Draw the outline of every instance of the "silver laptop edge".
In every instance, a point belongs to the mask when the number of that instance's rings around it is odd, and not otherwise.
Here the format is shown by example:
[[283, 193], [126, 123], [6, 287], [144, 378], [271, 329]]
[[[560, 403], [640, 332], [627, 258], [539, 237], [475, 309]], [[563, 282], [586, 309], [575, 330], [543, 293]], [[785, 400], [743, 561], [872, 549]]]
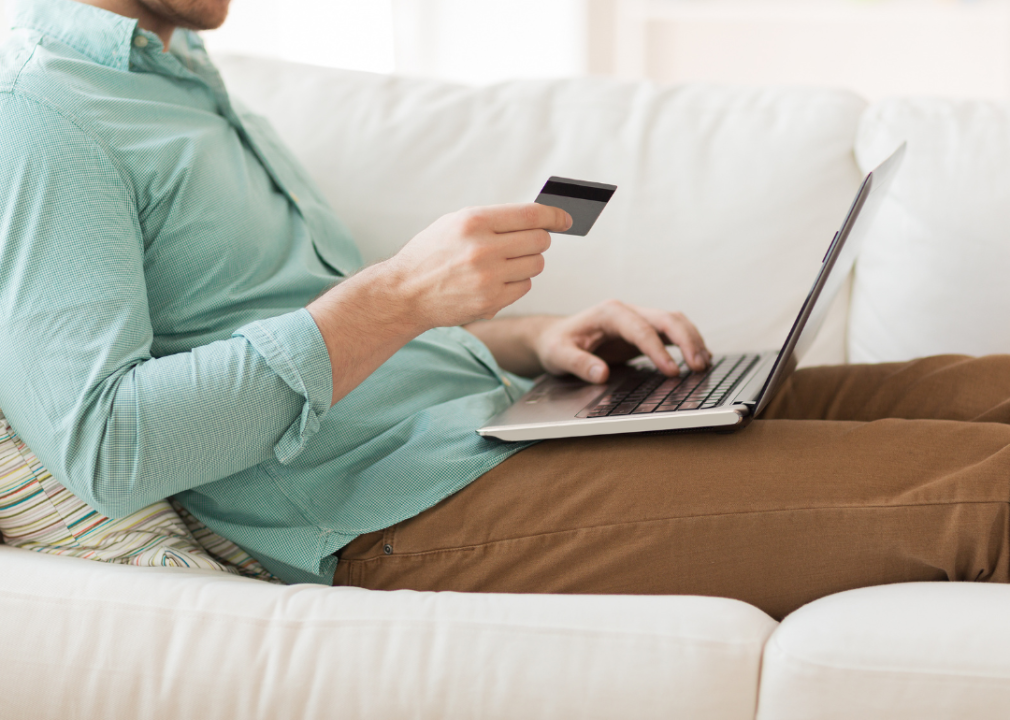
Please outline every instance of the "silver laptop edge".
[[848, 277], [889, 186], [902, 162], [906, 147], [903, 143], [894, 153], [864, 179], [839, 231], [835, 234], [808, 295], [781, 350], [758, 353], [758, 361], [740, 380], [731, 394], [718, 406], [710, 409], [682, 410], [593, 418], [576, 418], [580, 411], [619, 385], [634, 367], [614, 367], [607, 385], [591, 385], [572, 377], [541, 376], [529, 392], [477, 431], [480, 435], [508, 441], [534, 440], [614, 434], [679, 430], [736, 429], [761, 413], [796, 367], [816, 336], [823, 322], [829, 306]]

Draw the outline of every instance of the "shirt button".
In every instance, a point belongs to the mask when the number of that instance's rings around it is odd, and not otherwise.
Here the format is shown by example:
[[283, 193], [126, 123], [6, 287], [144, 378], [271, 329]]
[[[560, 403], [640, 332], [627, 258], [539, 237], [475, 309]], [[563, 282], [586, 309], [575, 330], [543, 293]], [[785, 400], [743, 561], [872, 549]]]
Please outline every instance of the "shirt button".
[[290, 197], [293, 202], [297, 204], [297, 203], [301, 203], [299, 197], [295, 194], [294, 193], [290, 193]]
[[511, 387], [513, 385], [512, 384], [507, 377], [502, 377], [502, 381], [505, 386], [507, 387]]
[[138, 48], [142, 49], [148, 46], [149, 42], [147, 38], [141, 35], [139, 35], [134, 38], [134, 45]]

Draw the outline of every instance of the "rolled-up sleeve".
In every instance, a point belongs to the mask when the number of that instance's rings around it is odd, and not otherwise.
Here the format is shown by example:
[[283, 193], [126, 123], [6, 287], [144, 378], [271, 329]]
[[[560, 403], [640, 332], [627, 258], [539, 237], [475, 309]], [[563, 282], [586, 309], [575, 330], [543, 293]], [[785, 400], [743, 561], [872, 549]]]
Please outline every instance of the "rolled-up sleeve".
[[318, 429], [332, 398], [331, 366], [323, 339], [309, 313], [303, 309], [243, 326], [233, 336], [180, 353], [152, 357], [153, 334], [144, 269], [144, 244], [134, 190], [110, 154], [71, 121], [39, 102], [0, 94], [0, 227], [0, 407], [53, 475], [100, 512], [114, 517], [128, 514], [154, 501], [226, 477], [275, 457], [285, 463], [294, 458]]
[[274, 447], [275, 456], [282, 463], [287, 463], [299, 454], [307, 441], [319, 430], [321, 418], [330, 407], [333, 389], [332, 372], [327, 348], [316, 324], [307, 310], [303, 309], [293, 313], [249, 324], [236, 331], [233, 337], [244, 337], [263, 358], [268, 366], [287, 386], [304, 400], [298, 419], [289, 427]]

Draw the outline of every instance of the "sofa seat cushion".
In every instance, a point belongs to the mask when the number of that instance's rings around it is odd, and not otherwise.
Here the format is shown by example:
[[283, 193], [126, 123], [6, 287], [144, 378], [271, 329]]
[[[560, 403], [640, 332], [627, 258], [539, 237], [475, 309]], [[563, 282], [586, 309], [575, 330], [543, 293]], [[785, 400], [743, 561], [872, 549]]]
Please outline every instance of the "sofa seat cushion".
[[975, 720], [1003, 720], [1010, 716], [1010, 586], [973, 583], [916, 583], [875, 587], [845, 592], [816, 601], [789, 615], [771, 637], [764, 653], [758, 720], [936, 720], [960, 717]]
[[909, 142], [906, 158], [857, 264], [850, 308], [849, 355], [850, 362], [899, 361], [929, 355], [953, 353], [976, 355], [1010, 352], [1010, 292], [1006, 292], [1010, 268], [1010, 107], [992, 102], [896, 98], [876, 103], [862, 117], [855, 150], [861, 167], [867, 172], [903, 141]]
[[175, 573], [33, 554], [0, 546], [0, 647], [17, 649], [17, 661], [5, 663], [0, 679], [4, 716], [26, 720], [66, 717], [118, 719], [148, 717], [220, 720], [255, 718], [345, 719], [596, 718], [712, 718], [752, 720], [756, 706], [761, 650], [777, 623], [756, 608], [734, 600], [692, 597], [514, 595], [393, 592], [302, 585], [278, 586], [214, 572]]

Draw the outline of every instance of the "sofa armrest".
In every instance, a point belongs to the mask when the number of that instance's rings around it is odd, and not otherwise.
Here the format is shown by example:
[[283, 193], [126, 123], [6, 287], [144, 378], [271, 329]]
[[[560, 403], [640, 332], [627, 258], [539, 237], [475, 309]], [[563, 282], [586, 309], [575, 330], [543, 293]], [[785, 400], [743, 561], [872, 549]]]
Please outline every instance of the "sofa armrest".
[[147, 718], [398, 718], [694, 717], [753, 718], [761, 652], [776, 623], [754, 607], [736, 601], [691, 597], [469, 595], [453, 593], [380, 592], [301, 585], [282, 587], [208, 571], [138, 568], [42, 555], [0, 546], [3, 588], [0, 592], [0, 642], [4, 649], [0, 682], [5, 711], [22, 720], [58, 717]]

